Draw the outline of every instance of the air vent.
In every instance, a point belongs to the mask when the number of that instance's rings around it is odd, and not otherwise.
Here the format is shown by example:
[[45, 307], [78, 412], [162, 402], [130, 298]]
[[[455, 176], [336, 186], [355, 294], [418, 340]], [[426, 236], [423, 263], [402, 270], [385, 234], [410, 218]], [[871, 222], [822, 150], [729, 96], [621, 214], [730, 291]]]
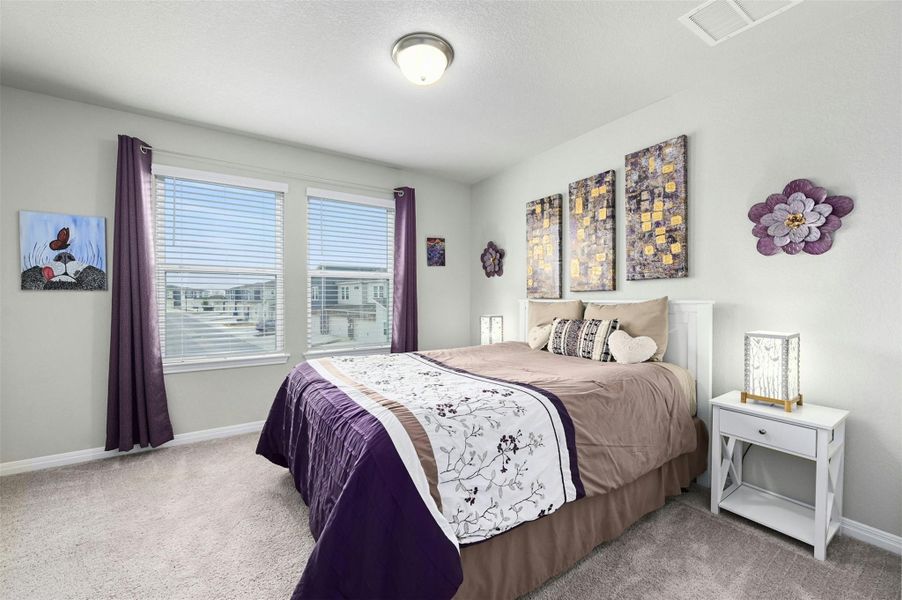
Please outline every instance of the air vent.
[[678, 19], [680, 22], [711, 46], [713, 46], [752, 28], [769, 19], [782, 13], [803, 1], [801, 0], [709, 0]]

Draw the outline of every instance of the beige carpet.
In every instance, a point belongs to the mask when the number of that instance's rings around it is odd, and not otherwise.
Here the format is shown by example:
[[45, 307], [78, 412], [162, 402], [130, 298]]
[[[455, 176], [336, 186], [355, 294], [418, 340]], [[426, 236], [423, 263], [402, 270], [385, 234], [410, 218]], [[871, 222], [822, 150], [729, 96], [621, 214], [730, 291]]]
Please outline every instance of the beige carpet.
[[[313, 544], [306, 523], [306, 509], [285, 471], [254, 455], [256, 436], [247, 435], [0, 479], [0, 597], [7, 599], [280, 599], [289, 597]], [[680, 599], [900, 598], [900, 557], [840, 536], [829, 547], [826, 563], [814, 560], [808, 547], [734, 517], [710, 515], [704, 490], [696, 490], [675, 500], [636, 524], [617, 540], [601, 546], [574, 568], [530, 595], [535, 600], [564, 598], [619, 599], [667, 598]]]

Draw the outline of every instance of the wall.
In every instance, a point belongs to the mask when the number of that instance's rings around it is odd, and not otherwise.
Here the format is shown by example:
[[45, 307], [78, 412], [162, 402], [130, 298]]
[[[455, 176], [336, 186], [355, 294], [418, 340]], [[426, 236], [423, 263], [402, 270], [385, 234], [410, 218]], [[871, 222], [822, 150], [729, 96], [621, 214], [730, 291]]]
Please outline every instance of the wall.
[[[900, 324], [902, 251], [899, 237], [902, 142], [899, 40], [902, 4], [884, 4], [829, 31], [799, 32], [797, 52], [781, 56], [760, 56], [751, 65], [738, 65], [733, 79], [703, 83], [533, 157], [473, 186], [472, 253], [478, 253], [489, 239], [507, 250], [504, 277], [487, 279], [477, 268], [471, 271], [472, 308], [471, 341], [479, 339], [474, 316], [502, 312], [508, 338], [517, 333], [517, 299], [525, 296], [525, 203], [530, 200], [567, 191], [570, 182], [614, 167], [617, 172], [617, 292], [565, 293], [569, 298], [640, 299], [667, 295], [675, 299], [710, 299], [715, 301], [715, 394], [742, 387], [743, 332], [756, 329], [800, 331], [802, 343], [802, 387], [808, 402], [850, 409], [845, 475], [845, 516], [895, 534], [902, 534], [902, 434], [902, 328]], [[623, 155], [680, 134], [689, 134], [689, 279], [625, 282], [623, 187]], [[746, 214], [750, 206], [799, 177], [811, 178], [834, 194], [853, 196], [857, 208], [845, 219], [832, 250], [821, 256], [760, 256]], [[812, 500], [813, 465], [755, 448], [750, 452], [746, 476], [797, 498]]]
[[[370, 185], [388, 190], [402, 184], [417, 190], [419, 336], [421, 349], [456, 346], [468, 343], [469, 304], [459, 299], [469, 297], [469, 187], [459, 183], [360, 160], [288, 146], [189, 125], [64, 100], [5, 87], [0, 89], [0, 170], [3, 176], [0, 185], [0, 247], [5, 258], [0, 265], [0, 333], [0, 463], [104, 445], [105, 435], [107, 370], [111, 292], [22, 292], [18, 287], [18, 209], [107, 216], [108, 253], [112, 247], [117, 133], [137, 136], [158, 148], [227, 161], [235, 165], [178, 158], [157, 152], [156, 162], [288, 182], [290, 188], [285, 201], [286, 263], [286, 339], [289, 364], [166, 375], [170, 411], [176, 434], [264, 419], [278, 385], [291, 366], [303, 359], [305, 344], [306, 186], [370, 194], [374, 191], [258, 172], [240, 164]], [[444, 235], [447, 239], [447, 267], [426, 268], [425, 235]]]

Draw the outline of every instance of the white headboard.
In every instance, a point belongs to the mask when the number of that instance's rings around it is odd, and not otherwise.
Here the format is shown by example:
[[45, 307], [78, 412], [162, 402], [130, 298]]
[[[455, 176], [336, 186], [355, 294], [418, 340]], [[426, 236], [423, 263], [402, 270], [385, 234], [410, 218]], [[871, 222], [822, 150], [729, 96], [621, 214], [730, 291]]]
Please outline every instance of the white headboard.
[[[664, 356], [665, 361], [684, 367], [691, 372], [696, 381], [697, 397], [697, 415], [711, 432], [710, 413], [710, 402], [712, 395], [713, 321], [713, 301], [698, 301], [670, 300], [669, 305], [669, 329], [667, 350]], [[519, 303], [519, 313], [518, 340], [524, 342], [527, 338], [528, 308], [530, 300], [522, 299]], [[640, 300], [628, 300], [606, 301], [593, 299], [583, 302], [598, 304], [618, 304], [642, 301]], [[537, 302], [561, 302], [574, 300], [570, 298], [562, 300], [531, 300]], [[706, 484], [707, 476], [701, 478], [701, 483]]]

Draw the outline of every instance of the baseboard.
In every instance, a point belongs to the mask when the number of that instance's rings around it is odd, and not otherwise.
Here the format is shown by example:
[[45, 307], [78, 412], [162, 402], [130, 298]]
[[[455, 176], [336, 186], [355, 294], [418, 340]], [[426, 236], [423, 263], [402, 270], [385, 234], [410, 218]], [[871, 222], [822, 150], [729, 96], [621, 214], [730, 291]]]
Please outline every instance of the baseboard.
[[[15, 461], [0, 463], [0, 477], [8, 475], [57, 467], [149, 451], [156, 448], [136, 448], [126, 453], [120, 452], [116, 450], [108, 451], [102, 447], [94, 448]], [[157, 448], [168, 448], [208, 440], [261, 431], [265, 421], [256, 421], [241, 424], [178, 434], [172, 440]]]
[[898, 555], [902, 555], [902, 536], [895, 535], [887, 532], [847, 518], [843, 518], [840, 533], [894, 553]]

